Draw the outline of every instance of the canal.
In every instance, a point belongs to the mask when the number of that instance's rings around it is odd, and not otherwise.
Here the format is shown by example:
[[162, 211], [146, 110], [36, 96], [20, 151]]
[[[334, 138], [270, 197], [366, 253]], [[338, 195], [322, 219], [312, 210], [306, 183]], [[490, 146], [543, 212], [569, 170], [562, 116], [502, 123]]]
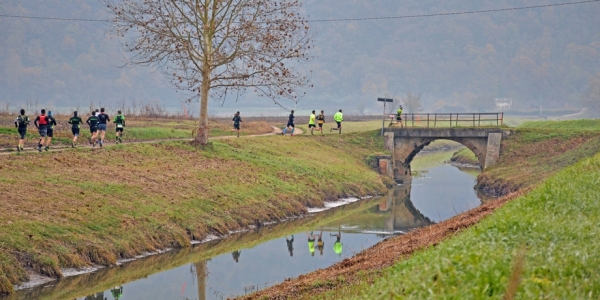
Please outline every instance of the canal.
[[171, 251], [124, 263], [116, 267], [102, 269], [92, 273], [69, 277], [32, 288], [19, 290], [13, 295], [2, 299], [72, 299], [90, 300], [135, 299], [224, 299], [253, 292], [314, 270], [327, 267], [353, 255], [388, 237], [402, 234], [414, 229], [447, 219], [478, 206], [481, 202], [473, 189], [477, 171], [465, 171], [443, 162], [450, 158], [452, 151], [418, 156], [413, 162], [413, 171], [417, 172], [411, 184], [399, 185], [383, 197], [364, 199], [347, 199], [345, 205], [325, 210], [312, 208], [310, 215], [278, 224], [263, 226], [246, 232], [233, 234], [227, 238], [203, 243], [190, 248]]

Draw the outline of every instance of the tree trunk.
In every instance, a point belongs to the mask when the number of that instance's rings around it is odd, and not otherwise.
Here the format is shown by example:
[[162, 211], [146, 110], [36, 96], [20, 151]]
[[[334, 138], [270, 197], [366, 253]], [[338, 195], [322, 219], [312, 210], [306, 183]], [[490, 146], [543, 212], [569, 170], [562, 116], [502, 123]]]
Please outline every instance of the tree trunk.
[[202, 74], [202, 82], [200, 100], [200, 108], [199, 125], [195, 139], [195, 142], [205, 146], [208, 142], [209, 129], [208, 124], [208, 103], [209, 99], [210, 79], [210, 72], [205, 64]]

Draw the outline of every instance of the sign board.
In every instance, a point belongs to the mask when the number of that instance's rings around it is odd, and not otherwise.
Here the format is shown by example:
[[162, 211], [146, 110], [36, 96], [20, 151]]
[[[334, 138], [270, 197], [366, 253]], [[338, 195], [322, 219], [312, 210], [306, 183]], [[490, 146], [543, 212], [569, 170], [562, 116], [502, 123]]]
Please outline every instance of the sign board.
[[378, 101], [383, 102], [392, 102], [395, 100], [388, 98], [377, 98]]

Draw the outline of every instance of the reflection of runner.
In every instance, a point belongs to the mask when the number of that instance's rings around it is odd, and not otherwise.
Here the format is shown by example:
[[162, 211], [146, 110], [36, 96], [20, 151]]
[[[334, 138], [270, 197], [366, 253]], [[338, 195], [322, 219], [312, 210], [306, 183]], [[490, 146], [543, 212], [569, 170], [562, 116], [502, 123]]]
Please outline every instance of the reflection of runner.
[[84, 300], [105, 300], [104, 296], [104, 292], [99, 292], [94, 295], [90, 295], [84, 298]]
[[232, 252], [232, 256], [235, 262], [238, 263], [240, 255], [241, 255], [241, 251], [237, 250]]
[[111, 289], [111, 293], [113, 296], [115, 300], [119, 300], [123, 293], [123, 287], [119, 286], [118, 286]]
[[322, 240], [322, 235], [323, 231], [322, 230], [318, 236], [317, 243], [317, 248], [320, 252], [320, 255], [323, 255], [324, 246], [324, 242]]
[[334, 244], [333, 248], [335, 252], [338, 256], [341, 256], [343, 248], [343, 244], [341, 242], [341, 228], [338, 229], [338, 234], [330, 234], [330, 236], [336, 236], [336, 241]]
[[286, 241], [288, 250], [290, 254], [290, 256], [293, 256], [293, 247], [294, 237], [295, 236], [291, 235], [291, 239], [288, 239], [286, 235]]
[[315, 247], [314, 246], [315, 239], [312, 233], [312, 231], [310, 235], [307, 232], [308, 242], [309, 251], [311, 254], [311, 256], [314, 256]]

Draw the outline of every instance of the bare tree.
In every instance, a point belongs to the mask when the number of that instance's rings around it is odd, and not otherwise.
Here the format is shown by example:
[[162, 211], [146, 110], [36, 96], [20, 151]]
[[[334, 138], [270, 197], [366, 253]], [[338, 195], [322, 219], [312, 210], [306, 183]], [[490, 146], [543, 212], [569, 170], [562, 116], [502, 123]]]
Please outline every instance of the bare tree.
[[410, 92], [408, 92], [402, 99], [403, 107], [407, 114], [408, 113], [416, 113], [422, 111], [421, 93], [416, 95]]
[[208, 97], [224, 101], [230, 95], [237, 97], [248, 89], [279, 104], [281, 100], [290, 99], [297, 101], [297, 89], [309, 83], [309, 78], [289, 66], [308, 59], [307, 53], [310, 48], [311, 37], [307, 20], [300, 14], [303, 0], [104, 0], [114, 17], [114, 31], [121, 37], [134, 37], [123, 44], [125, 49], [132, 53], [128, 64], [159, 67], [171, 80], [175, 88], [189, 92], [188, 101], [200, 99], [200, 114], [195, 141], [201, 144], [208, 143]]

